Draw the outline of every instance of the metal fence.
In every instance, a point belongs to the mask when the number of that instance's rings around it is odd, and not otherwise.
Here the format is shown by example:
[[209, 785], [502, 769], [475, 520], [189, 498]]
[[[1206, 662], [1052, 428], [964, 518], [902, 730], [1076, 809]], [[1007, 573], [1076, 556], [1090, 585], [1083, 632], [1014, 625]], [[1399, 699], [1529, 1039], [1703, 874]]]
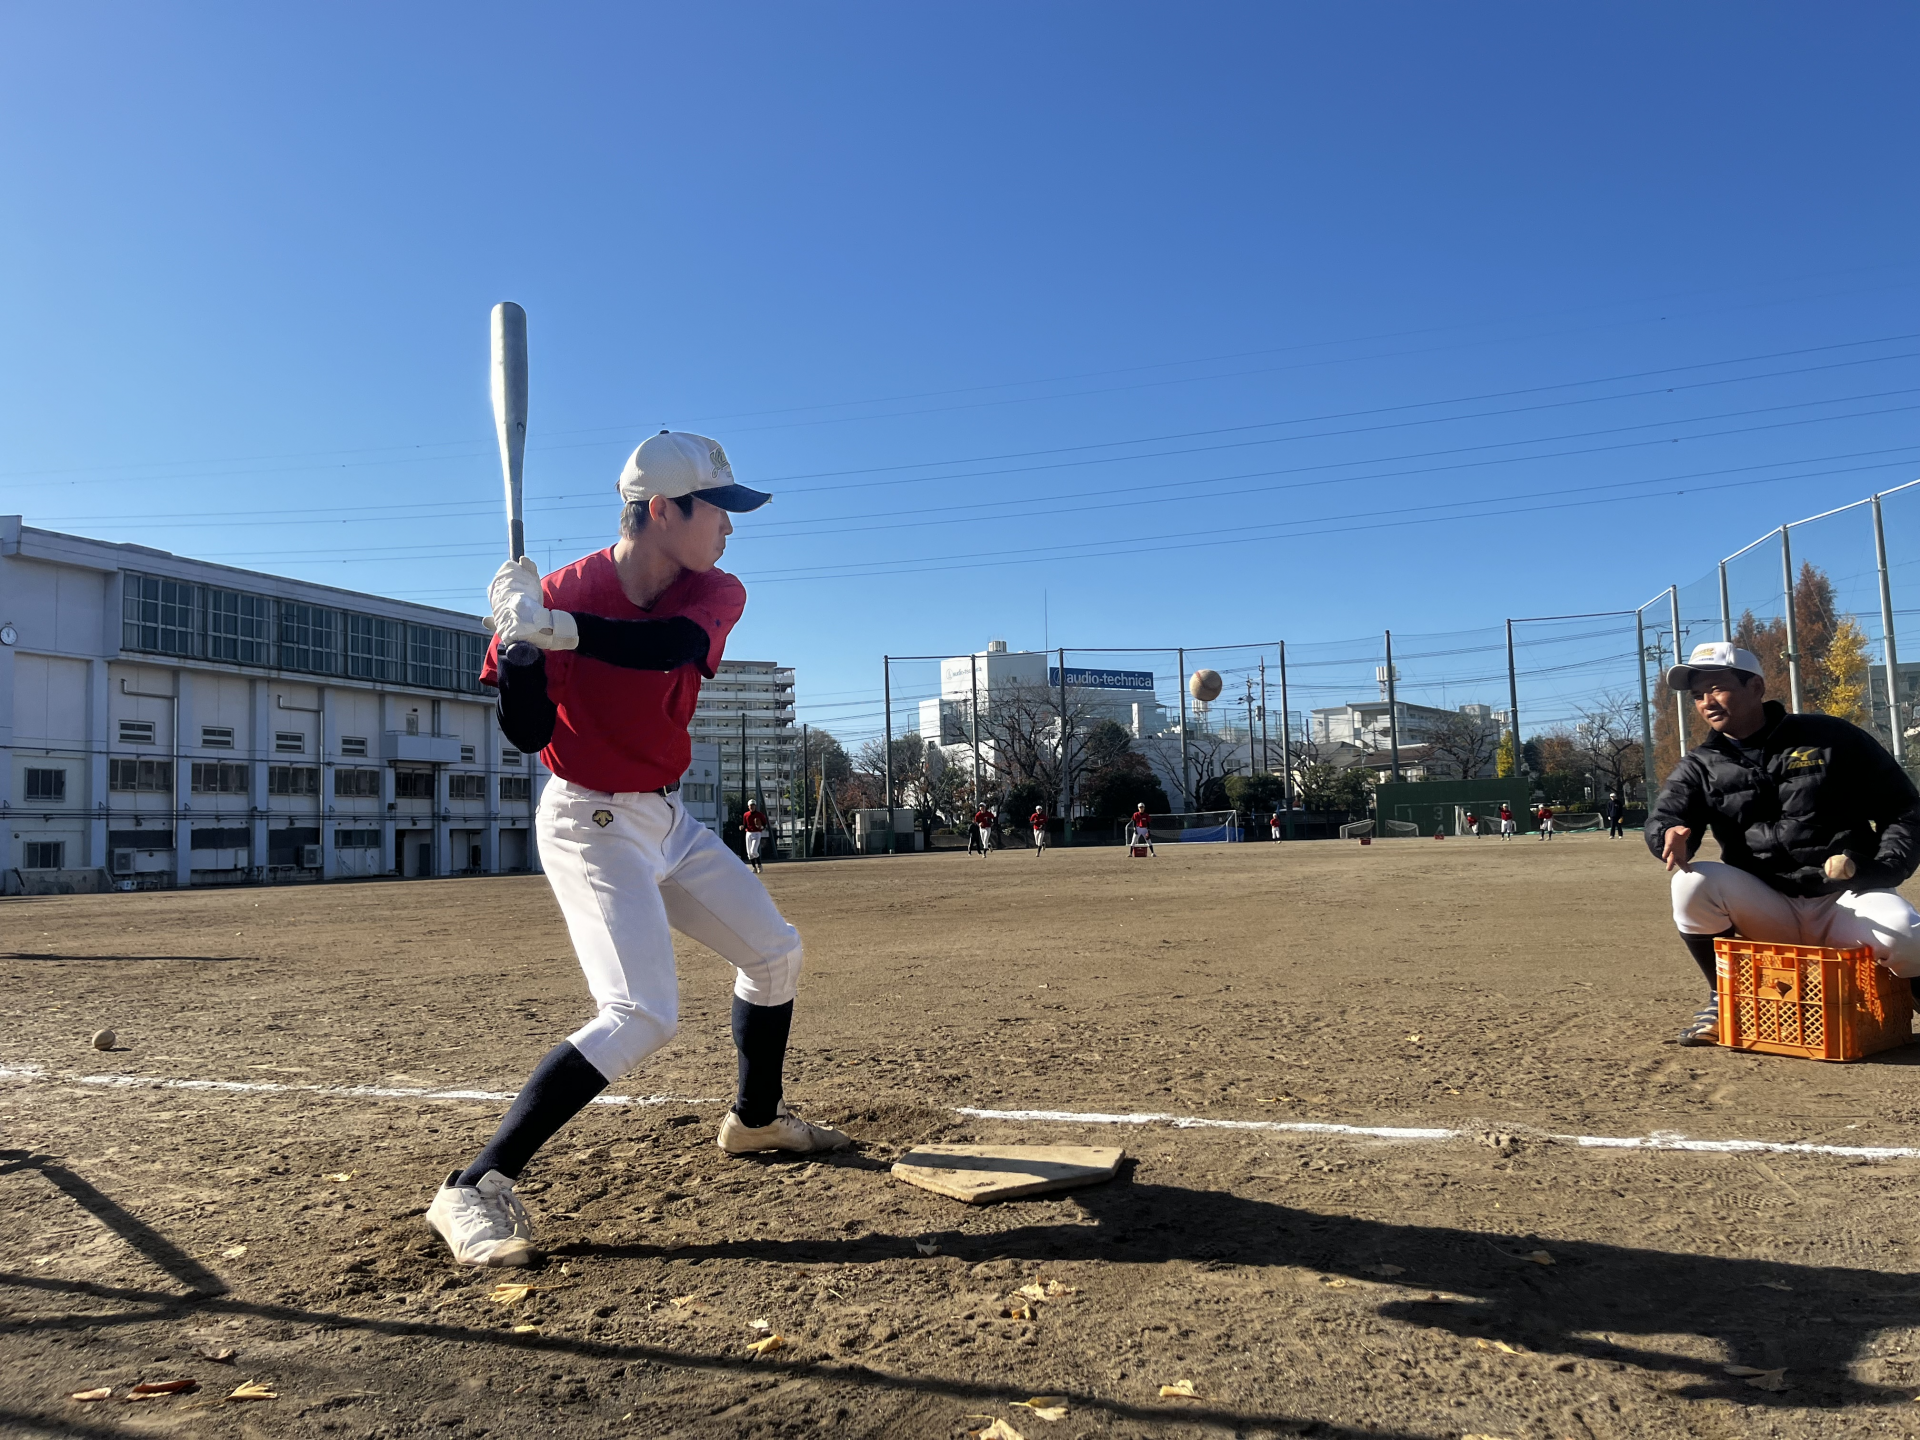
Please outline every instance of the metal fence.
[[[1920, 611], [1920, 479], [1774, 527], [1688, 583], [1676, 583], [1635, 607], [1572, 614], [1515, 616], [1483, 627], [1442, 632], [1393, 630], [1346, 639], [978, 652], [968, 656], [883, 656], [881, 704], [851, 736], [876, 771], [891, 811], [908, 777], [925, 787], [930, 764], [961, 767], [947, 787], [968, 804], [1007, 791], [1007, 767], [1029, 766], [1055, 816], [1073, 816], [1077, 749], [1100, 718], [1129, 730], [1180, 808], [1194, 811], [1210, 784], [1226, 775], [1277, 775], [1289, 811], [1304, 768], [1325, 762], [1368, 766], [1383, 780], [1484, 774], [1581, 782], [1551, 799], [1562, 805], [1599, 800], [1608, 787], [1641, 804], [1701, 731], [1684, 696], [1665, 690], [1662, 673], [1702, 640], [1731, 640], [1761, 656], [1771, 694], [1791, 708], [1841, 715], [1874, 732], [1904, 764], [1920, 710], [1920, 662], [1900, 664], [1898, 626]], [[1031, 755], [981, 759], [1011, 744], [1011, 732], [987, 737], [1000, 696], [1016, 692], [1053, 717], [1030, 728]], [[1218, 672], [1222, 690], [1210, 703], [1193, 699], [1186, 680], [1200, 668]]]

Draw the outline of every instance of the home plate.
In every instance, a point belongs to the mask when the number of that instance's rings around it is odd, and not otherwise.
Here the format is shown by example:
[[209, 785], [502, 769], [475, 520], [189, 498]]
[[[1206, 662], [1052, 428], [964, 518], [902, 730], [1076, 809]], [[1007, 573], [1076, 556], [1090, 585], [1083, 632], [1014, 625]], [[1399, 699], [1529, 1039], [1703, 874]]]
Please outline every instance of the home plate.
[[996, 1146], [970, 1145], [929, 1145], [914, 1148], [894, 1163], [891, 1174], [903, 1181], [955, 1199], [980, 1204], [1094, 1184], [1113, 1178], [1123, 1157], [1123, 1149], [1070, 1145]]

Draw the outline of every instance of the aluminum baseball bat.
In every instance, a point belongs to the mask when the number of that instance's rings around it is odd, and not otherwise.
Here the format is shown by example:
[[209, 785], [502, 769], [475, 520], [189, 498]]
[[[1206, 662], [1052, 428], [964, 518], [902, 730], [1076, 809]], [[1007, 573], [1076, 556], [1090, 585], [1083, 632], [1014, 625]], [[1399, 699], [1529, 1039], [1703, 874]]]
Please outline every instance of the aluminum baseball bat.
[[491, 393], [502, 462], [511, 557], [516, 560], [524, 556], [523, 473], [527, 417], [528, 379], [526, 313], [519, 304], [503, 301], [491, 309]]

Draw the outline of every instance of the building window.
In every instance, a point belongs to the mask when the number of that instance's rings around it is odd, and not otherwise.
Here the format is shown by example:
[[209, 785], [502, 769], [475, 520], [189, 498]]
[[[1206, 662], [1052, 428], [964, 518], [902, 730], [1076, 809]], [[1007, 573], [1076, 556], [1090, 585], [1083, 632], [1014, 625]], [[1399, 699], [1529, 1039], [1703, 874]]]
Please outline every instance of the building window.
[[462, 745], [460, 751], [461, 763], [476, 763], [476, 747], [471, 745]]
[[59, 802], [65, 800], [66, 780], [66, 769], [30, 768], [25, 771], [25, 800], [32, 801]]
[[277, 731], [275, 735], [275, 753], [288, 753], [299, 754], [304, 753], [305, 745], [304, 733], [299, 732]]
[[201, 745], [205, 748], [234, 748], [235, 734], [233, 727], [203, 726], [201, 730]]
[[439, 688], [457, 688], [454, 633], [436, 627], [407, 625], [408, 656], [408, 680], [411, 684]]
[[64, 868], [64, 841], [28, 841], [23, 843], [22, 868], [35, 870], [50, 869], [55, 870]]
[[171, 760], [121, 759], [116, 758], [109, 761], [109, 790], [120, 792], [172, 793], [173, 788], [173, 766]]
[[279, 605], [279, 664], [282, 668], [321, 674], [337, 674], [340, 669], [341, 613], [328, 608], [295, 602], [281, 601]]
[[128, 573], [123, 580], [123, 649], [190, 657], [195, 653], [198, 634], [194, 586], [184, 582]]
[[530, 778], [526, 776], [502, 776], [499, 781], [500, 801], [524, 801], [530, 798]]
[[378, 798], [381, 792], [380, 779], [382, 771], [371, 768], [342, 768], [334, 770], [334, 793], [336, 797], [353, 798]]
[[453, 773], [448, 776], [448, 796], [449, 800], [460, 799], [484, 800], [486, 796], [486, 776], [476, 773]]
[[365, 757], [368, 753], [368, 739], [363, 736], [344, 736], [340, 738], [339, 750], [341, 755], [349, 757]]
[[433, 800], [435, 794], [434, 773], [430, 770], [395, 769], [395, 794], [397, 799], [418, 799]]
[[402, 622], [361, 615], [349, 615], [347, 619], [347, 672], [353, 678], [398, 682], [402, 677], [402, 650], [405, 628]]
[[248, 765], [240, 763], [194, 762], [191, 767], [190, 782], [192, 794], [223, 794], [244, 795], [248, 793]]
[[686, 783], [681, 786], [682, 797], [687, 803], [707, 805], [714, 803], [716, 786], [710, 783]]
[[245, 593], [207, 588], [201, 591], [206, 618], [206, 658], [237, 663], [266, 664], [270, 659], [271, 599]]
[[501, 762], [504, 766], [517, 768], [521, 766], [523, 762], [522, 752], [511, 748], [501, 750]]
[[334, 833], [334, 844], [337, 849], [371, 849], [378, 848], [382, 845], [381, 830], [374, 828], [336, 829]]
[[420, 720], [417, 710], [409, 712], [404, 721], [405, 734], [416, 736], [420, 734]]
[[134, 720], [120, 720], [118, 724], [118, 735], [120, 744], [154, 744], [156, 740], [156, 726], [154, 721]]
[[320, 792], [318, 767], [307, 766], [272, 765], [268, 767], [268, 795], [273, 796], [318, 796]]

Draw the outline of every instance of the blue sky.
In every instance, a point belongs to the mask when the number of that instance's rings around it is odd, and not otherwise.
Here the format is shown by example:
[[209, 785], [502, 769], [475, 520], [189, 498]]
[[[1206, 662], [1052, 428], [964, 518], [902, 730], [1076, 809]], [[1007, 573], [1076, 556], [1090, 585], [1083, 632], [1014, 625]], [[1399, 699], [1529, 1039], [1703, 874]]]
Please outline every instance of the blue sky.
[[[1012, 645], [1194, 646], [1281, 635], [1300, 647], [1378, 632], [1482, 632], [1509, 616], [1631, 607], [1780, 523], [1920, 475], [1920, 308], [1911, 9], [1702, 4], [1683, 7], [588, 7], [8, 6], [0, 73], [1, 508], [35, 523], [475, 611], [505, 542], [485, 375], [488, 307], [510, 297], [530, 312], [529, 549], [561, 563], [610, 540], [620, 461], [662, 424], [722, 438], [741, 478], [780, 497], [743, 524], [729, 559], [752, 595], [732, 652], [797, 665], [805, 716], [852, 736], [877, 724], [878, 656]], [[1920, 563], [1920, 503], [1890, 518]]]

